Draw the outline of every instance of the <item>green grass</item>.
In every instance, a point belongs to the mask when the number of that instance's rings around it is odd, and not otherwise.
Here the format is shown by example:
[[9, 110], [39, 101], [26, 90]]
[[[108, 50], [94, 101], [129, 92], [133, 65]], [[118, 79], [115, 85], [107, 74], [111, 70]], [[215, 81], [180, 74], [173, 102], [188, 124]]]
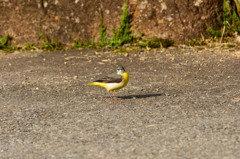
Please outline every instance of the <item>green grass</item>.
[[18, 50], [22, 49], [21, 48], [13, 45], [12, 43], [11, 45], [11, 37], [8, 35], [3, 35], [5, 36], [1, 36], [0, 39], [0, 50], [2, 50], [4, 52], [10, 52]]
[[43, 45], [41, 47], [42, 50], [47, 51], [62, 50], [66, 49], [65, 48], [63, 45], [58, 42], [58, 40], [56, 40], [52, 41], [52, 40], [46, 37], [40, 32], [40, 38], [42, 39], [43, 43]]
[[228, 43], [227, 42], [226, 47], [231, 48], [236, 47], [236, 44], [232, 43]]
[[231, 6], [230, 4], [230, 0], [223, 0], [223, 12], [221, 13], [220, 14], [217, 10], [216, 13], [218, 22], [221, 28], [216, 30], [214, 29], [206, 23], [207, 28], [210, 34], [214, 37], [216, 37], [221, 38], [220, 41], [221, 43], [224, 39], [222, 38], [228, 37], [233, 37], [235, 33], [240, 33], [240, 21], [239, 17], [236, 12], [235, 9], [234, 5]]
[[35, 44], [31, 44], [28, 42], [26, 42], [26, 45], [24, 49], [27, 50], [35, 50], [39, 49], [39, 46]]
[[190, 40], [185, 43], [186, 45], [191, 46], [197, 46], [206, 45], [206, 42], [204, 40], [200, 39], [192, 39], [194, 40]]
[[0, 38], [0, 49], [3, 50], [8, 49], [8, 46], [9, 36], [7, 35], [3, 36]]
[[109, 42], [107, 38], [107, 31], [106, 33], [107, 29], [103, 24], [103, 15], [101, 10], [99, 10], [100, 18], [100, 26], [99, 29], [100, 33], [99, 37], [100, 35], [99, 39], [98, 46], [103, 47], [109, 44]]
[[132, 43], [134, 39], [134, 38], [130, 29], [131, 29], [130, 20], [131, 20], [130, 16], [128, 12], [128, 6], [129, 0], [126, 0], [125, 6], [123, 12], [121, 19], [121, 21], [119, 29], [115, 30], [113, 30], [113, 37], [110, 43], [111, 48], [112, 47], [116, 47], [121, 46], [124, 44], [128, 43]]
[[150, 39], [143, 41], [141, 41], [137, 44], [141, 47], [156, 48], [167, 48], [174, 45], [174, 41], [172, 40], [161, 38], [152, 38], [154, 39]]
[[130, 23], [130, 16], [128, 12], [128, 6], [129, 0], [127, 0], [124, 7], [123, 13], [121, 18], [121, 22], [119, 28], [113, 30], [113, 36], [111, 40], [108, 40], [107, 35], [107, 28], [104, 26], [103, 21], [103, 15], [101, 10], [99, 10], [100, 20], [99, 35], [99, 39], [97, 43], [93, 43], [95, 42], [92, 40], [89, 42], [84, 39], [81, 41], [80, 41], [77, 39], [73, 40], [73, 44], [72, 48], [92, 48], [109, 46], [113, 48], [115, 48], [127, 43], [132, 43], [134, 39], [134, 38], [130, 29], [131, 28]]
[[84, 48], [96, 48], [97, 46], [97, 45], [94, 41], [94, 36], [93, 38], [92, 36], [91, 41], [84, 40], [86, 39], [84, 37], [82, 41], [81, 41], [78, 39], [73, 40], [73, 44], [71, 48], [73, 49]]

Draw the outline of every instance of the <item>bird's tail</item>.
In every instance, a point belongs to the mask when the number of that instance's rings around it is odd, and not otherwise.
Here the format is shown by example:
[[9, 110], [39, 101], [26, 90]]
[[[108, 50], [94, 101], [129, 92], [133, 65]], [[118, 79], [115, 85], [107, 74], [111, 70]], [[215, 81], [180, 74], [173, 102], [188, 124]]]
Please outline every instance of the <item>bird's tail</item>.
[[92, 83], [83, 84], [86, 85], [93, 85], [100, 86], [106, 88], [106, 84], [101, 82], [90, 82]]
[[83, 84], [86, 85], [95, 85], [94, 82], [90, 82], [92, 83]]

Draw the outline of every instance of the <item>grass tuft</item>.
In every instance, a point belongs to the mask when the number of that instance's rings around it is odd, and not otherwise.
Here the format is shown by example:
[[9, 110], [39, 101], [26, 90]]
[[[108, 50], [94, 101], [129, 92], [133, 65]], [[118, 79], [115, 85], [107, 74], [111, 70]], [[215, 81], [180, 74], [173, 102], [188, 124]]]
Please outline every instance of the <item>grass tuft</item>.
[[150, 39], [143, 41], [141, 41], [137, 44], [141, 47], [156, 48], [167, 48], [174, 45], [174, 41], [172, 40], [161, 38], [152, 38], [154, 39]]
[[35, 44], [31, 44], [28, 42], [26, 42], [26, 45], [24, 49], [29, 51], [30, 50], [35, 50], [39, 49], [39, 46]]
[[8, 35], [3, 35], [5, 36], [1, 36], [0, 39], [0, 50], [2, 50], [4, 52], [9, 52], [19, 50], [22, 48], [15, 46], [12, 44], [11, 43], [12, 38]]
[[[224, 39], [222, 38], [229, 37], [233, 37], [236, 33], [239, 34], [240, 32], [240, 21], [239, 17], [236, 12], [235, 9], [235, 7], [230, 5], [230, 0], [223, 0], [223, 11], [220, 15], [218, 11], [216, 11], [216, 12], [218, 23], [220, 24], [221, 28], [217, 30], [215, 30], [210, 26], [206, 23], [207, 28], [210, 34], [215, 37], [221, 38], [220, 40], [220, 44]], [[238, 5], [240, 4], [235, 4]]]
[[126, 43], [130, 43], [133, 42], [134, 37], [133, 39], [132, 33], [130, 29], [131, 27], [130, 23], [130, 19], [131, 19], [129, 14], [128, 11], [128, 6], [129, 0], [126, 0], [126, 2], [121, 19], [121, 23], [119, 29], [117, 30], [113, 30], [113, 37], [110, 43], [111, 48], [112, 47], [116, 47], [121, 46]]
[[65, 48], [63, 45], [58, 42], [58, 40], [56, 40], [52, 41], [52, 40], [46, 37], [40, 32], [40, 38], [42, 39], [43, 43], [42, 47], [40, 48], [43, 49], [45, 51], [49, 51], [60, 50], [64, 50]]
[[101, 10], [99, 10], [100, 18], [100, 29], [99, 27], [100, 32], [98, 45], [101, 47], [105, 46], [109, 44], [109, 42], [106, 35], [107, 35], [107, 29], [103, 24], [103, 15]]
[[72, 49], [85, 48], [96, 48], [97, 46], [97, 45], [94, 41], [94, 37], [92, 37], [91, 41], [89, 41], [85, 40], [85, 38], [81, 41], [78, 39], [73, 40], [73, 46], [71, 47]]

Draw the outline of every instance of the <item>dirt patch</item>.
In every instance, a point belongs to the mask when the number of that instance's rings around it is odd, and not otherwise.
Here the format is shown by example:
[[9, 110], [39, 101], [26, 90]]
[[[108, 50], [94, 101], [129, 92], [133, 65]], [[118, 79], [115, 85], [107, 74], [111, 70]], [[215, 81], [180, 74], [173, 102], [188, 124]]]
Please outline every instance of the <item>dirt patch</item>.
[[[240, 60], [237, 49], [231, 49], [217, 48], [200, 50], [191, 48], [186, 49], [176, 48], [171, 48], [166, 50], [158, 50], [149, 52], [139, 51], [129, 54], [122, 54], [106, 52], [99, 50], [87, 50], [65, 51], [47, 53], [39, 52], [30, 52], [14, 54], [8, 54], [0, 56], [0, 69], [1, 73], [0, 80], [0, 153], [0, 158], [110, 158], [214, 158], [240, 158]], [[130, 74], [130, 82], [125, 89], [120, 90], [117, 94], [121, 100], [111, 103], [106, 90], [93, 86], [84, 86], [83, 84], [112, 72], [120, 62]]]

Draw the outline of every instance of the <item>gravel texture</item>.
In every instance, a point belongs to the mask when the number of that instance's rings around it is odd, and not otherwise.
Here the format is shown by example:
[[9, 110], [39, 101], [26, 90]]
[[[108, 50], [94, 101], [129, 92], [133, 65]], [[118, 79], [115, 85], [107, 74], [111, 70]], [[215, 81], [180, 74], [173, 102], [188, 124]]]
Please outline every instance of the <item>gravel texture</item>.
[[[50, 53], [38, 52], [30, 52], [6, 54], [0, 54], [0, 159], [29, 158], [39, 159], [48, 158], [139, 158], [187, 158], [236, 159], [240, 158], [240, 54], [239, 49], [213, 48], [171, 48], [166, 50], [140, 51], [126, 54], [112, 53], [110, 51], [92, 50], [59, 51]], [[120, 62], [130, 74], [129, 86], [115, 93], [121, 100], [111, 102], [105, 89], [95, 86], [85, 86], [84, 84], [112, 72]]]

